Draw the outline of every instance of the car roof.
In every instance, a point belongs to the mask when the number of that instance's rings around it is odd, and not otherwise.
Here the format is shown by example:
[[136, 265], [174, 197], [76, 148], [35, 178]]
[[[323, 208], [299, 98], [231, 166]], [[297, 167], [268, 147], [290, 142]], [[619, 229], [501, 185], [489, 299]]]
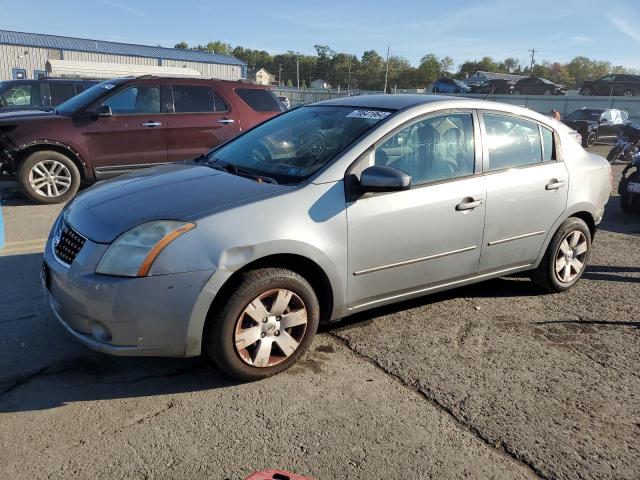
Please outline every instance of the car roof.
[[376, 95], [368, 95], [344, 97], [313, 103], [312, 105], [328, 105], [343, 106], [365, 108], [371, 108], [393, 110], [399, 110], [419, 105], [432, 103], [442, 101], [463, 100], [456, 97], [437, 95], [403, 94], [380, 94]]

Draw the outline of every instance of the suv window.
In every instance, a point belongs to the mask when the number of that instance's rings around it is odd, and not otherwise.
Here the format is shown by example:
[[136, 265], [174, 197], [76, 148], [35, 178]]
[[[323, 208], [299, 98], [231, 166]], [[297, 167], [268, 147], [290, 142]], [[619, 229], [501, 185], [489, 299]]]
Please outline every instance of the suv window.
[[71, 83], [53, 82], [49, 82], [49, 86], [51, 101], [51, 106], [56, 106], [72, 97], [76, 95], [75, 85]]
[[413, 123], [401, 129], [376, 147], [375, 158], [375, 164], [384, 165], [402, 170], [412, 177], [412, 184], [417, 185], [470, 175], [474, 173], [474, 135], [472, 115], [468, 113], [454, 113], [427, 118]]
[[539, 128], [537, 123], [514, 117], [492, 114], [483, 114], [489, 155], [489, 170], [492, 171], [535, 164], [542, 162], [542, 148]]
[[250, 89], [238, 88], [234, 90], [240, 98], [251, 108], [256, 111], [263, 112], [278, 112], [283, 111], [283, 108], [275, 96], [270, 90], [262, 89]]
[[205, 86], [177, 85], [172, 86], [174, 102], [174, 109], [175, 113], [219, 112], [228, 110], [227, 106], [215, 93], [211, 87]]
[[102, 104], [110, 107], [114, 115], [139, 114], [151, 114], [160, 113], [160, 88], [157, 86], [131, 86], [111, 97]]
[[0, 94], [0, 107], [27, 106], [41, 106], [42, 104], [40, 90], [40, 84], [36, 82], [32, 83], [28, 82], [11, 85]]

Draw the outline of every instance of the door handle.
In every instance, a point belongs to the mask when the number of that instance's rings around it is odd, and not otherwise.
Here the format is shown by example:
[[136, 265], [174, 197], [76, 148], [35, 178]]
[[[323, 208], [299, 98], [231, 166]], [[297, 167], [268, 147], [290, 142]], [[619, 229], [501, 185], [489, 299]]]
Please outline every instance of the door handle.
[[231, 124], [235, 122], [234, 119], [230, 119], [224, 118], [225, 119], [218, 120], [217, 123], [222, 124]]
[[162, 125], [162, 123], [160, 122], [152, 121], [148, 121], [143, 123], [142, 122], [141, 126], [150, 127], [158, 127]]
[[475, 200], [472, 198], [466, 198], [460, 204], [456, 205], [456, 211], [465, 211], [474, 209], [482, 205], [483, 201], [481, 200]]
[[559, 181], [554, 179], [549, 182], [551, 183], [546, 184], [545, 189], [548, 190], [555, 190], [559, 189], [563, 186], [565, 185], [565, 181]]

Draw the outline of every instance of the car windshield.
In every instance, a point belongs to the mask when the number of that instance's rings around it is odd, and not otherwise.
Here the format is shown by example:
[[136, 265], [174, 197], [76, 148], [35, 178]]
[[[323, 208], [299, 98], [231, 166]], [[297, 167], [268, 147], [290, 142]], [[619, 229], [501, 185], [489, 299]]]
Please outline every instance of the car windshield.
[[567, 116], [567, 120], [591, 120], [595, 121], [599, 120], [601, 114], [603, 113], [602, 110], [582, 109], [583, 110], [578, 110], [571, 113]]
[[278, 116], [214, 150], [206, 156], [207, 162], [213, 165], [225, 166], [229, 171], [241, 171], [258, 176], [268, 177], [282, 184], [292, 184], [299, 183], [330, 162], [365, 133], [392, 113], [385, 110], [337, 106], [309, 106], [299, 108]]
[[125, 79], [116, 79], [100, 83], [89, 88], [78, 95], [73, 97], [57, 106], [56, 110], [59, 114], [66, 115], [71, 115], [80, 109], [91, 104], [100, 98], [108, 92], [125, 81]]
[[546, 79], [542, 78], [540, 78], [541, 81], [547, 84], [552, 84], [554, 83]]
[[466, 84], [461, 81], [457, 80], [454, 79], [453, 81], [456, 85], [461, 87], [465, 88], [469, 87]]

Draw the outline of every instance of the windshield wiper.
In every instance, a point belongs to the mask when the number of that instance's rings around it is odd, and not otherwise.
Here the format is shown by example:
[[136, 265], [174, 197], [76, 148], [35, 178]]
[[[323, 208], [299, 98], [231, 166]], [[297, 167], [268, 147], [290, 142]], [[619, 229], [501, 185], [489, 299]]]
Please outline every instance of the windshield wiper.
[[231, 163], [226, 163], [216, 159], [204, 162], [205, 165], [218, 170], [238, 176], [253, 179], [260, 183], [265, 182], [263, 183], [277, 184], [278, 182], [274, 179], [270, 177], [257, 174]]

